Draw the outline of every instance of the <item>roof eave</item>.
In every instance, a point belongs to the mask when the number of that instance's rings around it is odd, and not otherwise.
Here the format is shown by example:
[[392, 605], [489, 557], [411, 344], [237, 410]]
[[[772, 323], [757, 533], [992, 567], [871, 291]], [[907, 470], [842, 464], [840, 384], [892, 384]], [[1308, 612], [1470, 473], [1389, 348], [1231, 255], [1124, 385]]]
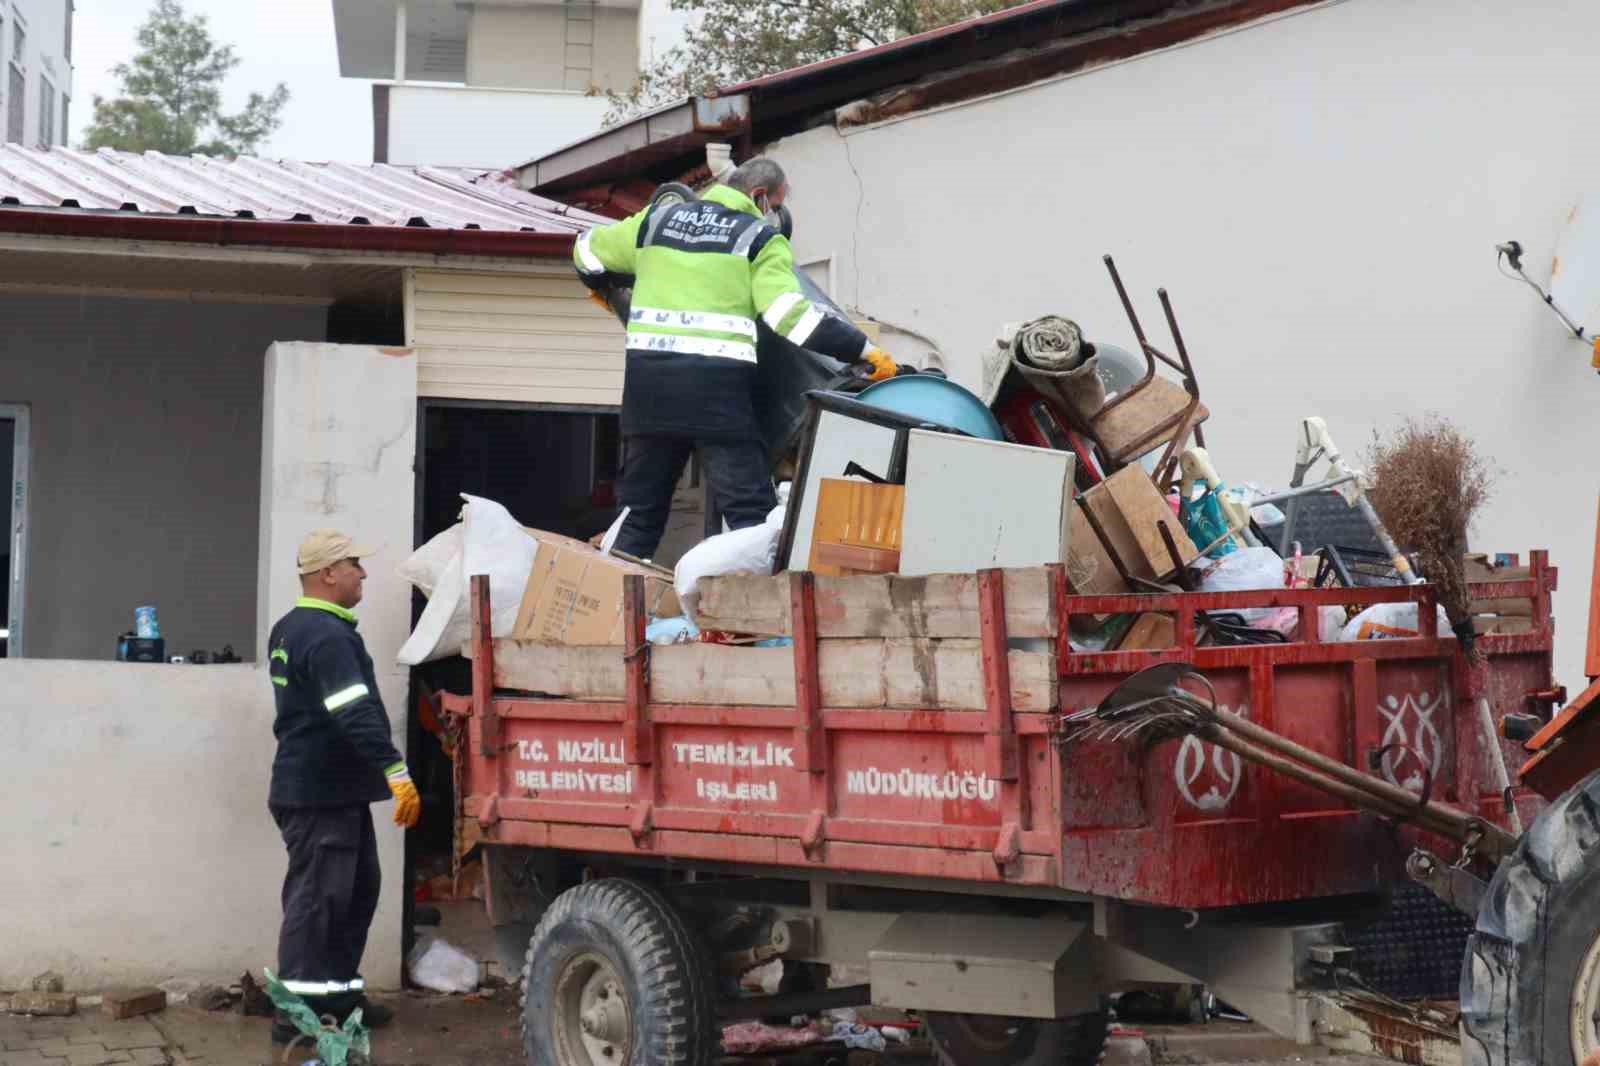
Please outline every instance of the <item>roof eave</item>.
[[601, 183], [632, 175], [654, 163], [688, 154], [709, 143], [739, 136], [751, 130], [750, 96], [740, 93], [716, 96], [696, 96], [651, 112], [549, 154], [512, 168], [519, 186], [525, 190], [574, 187]]
[[120, 212], [110, 213], [0, 207], [0, 234], [291, 249], [310, 251], [385, 253], [389, 254], [513, 258], [569, 258], [576, 235], [529, 232], [262, 221], [221, 218], [154, 216]]

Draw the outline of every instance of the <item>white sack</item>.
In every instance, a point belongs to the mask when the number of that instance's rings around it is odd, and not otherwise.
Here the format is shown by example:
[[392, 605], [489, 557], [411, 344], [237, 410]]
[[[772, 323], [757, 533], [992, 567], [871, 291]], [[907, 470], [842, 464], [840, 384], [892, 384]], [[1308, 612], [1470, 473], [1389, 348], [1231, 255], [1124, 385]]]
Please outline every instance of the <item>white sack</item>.
[[408, 958], [408, 968], [412, 978], [419, 986], [441, 993], [471, 993], [477, 990], [480, 980], [480, 967], [478, 962], [441, 938], [423, 938], [417, 943]]
[[461, 530], [461, 550], [442, 571], [418, 625], [397, 655], [398, 664], [410, 666], [458, 655], [470, 638], [469, 576], [482, 573], [490, 576], [491, 632], [495, 638], [511, 635], [539, 545], [502, 505], [483, 498], [461, 494], [466, 503]]
[[397, 571], [398, 575], [417, 588], [427, 597], [432, 597], [441, 576], [452, 560], [461, 553], [463, 523], [459, 522], [434, 537], [417, 550], [400, 565]]
[[[1284, 561], [1270, 547], [1242, 548], [1223, 557], [1201, 577], [1198, 590], [1206, 593], [1277, 589], [1284, 588]], [[1227, 612], [1240, 614], [1248, 625], [1263, 621], [1275, 612], [1275, 608], [1251, 608]]]
[[[1417, 605], [1412, 603], [1386, 603], [1374, 605], [1359, 613], [1344, 626], [1339, 639], [1343, 641], [1355, 641], [1363, 624], [1371, 623], [1415, 633], [1419, 631]], [[1446, 612], [1436, 605], [1438, 634], [1442, 637], [1453, 637]], [[1366, 639], [1386, 639], [1389, 635], [1379, 633]]]
[[683, 555], [678, 562], [674, 572], [676, 594], [686, 617], [694, 618], [698, 599], [697, 582], [705, 577], [739, 573], [768, 574], [772, 572], [778, 543], [784, 522], [785, 504], [781, 502], [771, 510], [761, 525], [719, 534], [702, 541]]

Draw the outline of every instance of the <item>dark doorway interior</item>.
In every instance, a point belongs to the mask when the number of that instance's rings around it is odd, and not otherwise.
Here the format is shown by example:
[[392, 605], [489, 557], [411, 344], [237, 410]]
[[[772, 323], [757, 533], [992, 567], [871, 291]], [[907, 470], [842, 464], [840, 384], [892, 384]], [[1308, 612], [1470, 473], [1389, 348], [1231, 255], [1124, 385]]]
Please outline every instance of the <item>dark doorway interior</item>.
[[16, 441], [16, 422], [11, 419], [0, 418], [0, 658], [7, 657], [10, 632], [10, 604], [12, 589], [14, 530], [13, 500], [15, 493], [14, 477]]
[[[604, 530], [615, 517], [614, 486], [620, 459], [619, 417], [614, 410], [498, 405], [448, 401], [423, 401], [419, 410], [417, 472], [416, 544], [420, 545], [460, 520], [463, 493], [489, 498], [505, 506], [522, 525], [583, 539]], [[469, 692], [471, 667], [464, 659], [451, 658], [413, 668], [408, 724], [408, 760], [424, 800], [422, 820], [406, 839], [406, 953], [412, 948], [417, 920], [428, 916], [417, 904], [429, 880], [451, 871], [454, 809], [453, 767], [423, 702], [432, 691]], [[414, 598], [413, 624], [426, 604], [419, 593]]]

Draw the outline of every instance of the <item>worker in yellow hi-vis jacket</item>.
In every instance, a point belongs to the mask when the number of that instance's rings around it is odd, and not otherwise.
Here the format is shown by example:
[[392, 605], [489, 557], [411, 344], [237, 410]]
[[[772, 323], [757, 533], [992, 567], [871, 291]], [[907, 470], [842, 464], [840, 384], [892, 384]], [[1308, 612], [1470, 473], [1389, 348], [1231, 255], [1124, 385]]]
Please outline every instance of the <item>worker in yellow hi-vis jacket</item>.
[[871, 364], [873, 381], [894, 375], [894, 361], [849, 322], [821, 310], [805, 298], [796, 279], [789, 241], [764, 217], [783, 203], [789, 187], [779, 164], [758, 157], [743, 164], [696, 200], [649, 207], [619, 222], [587, 231], [576, 243], [574, 261], [581, 279], [597, 293], [609, 288], [617, 274], [634, 278], [627, 335], [622, 417], [625, 456], [618, 501], [630, 510], [614, 547], [635, 557], [649, 558], [657, 548], [669, 516], [671, 497], [690, 454], [699, 449], [706, 479], [729, 529], [759, 525], [777, 502], [752, 403], [757, 357], [757, 319], [791, 342], [847, 363], [861, 361]]

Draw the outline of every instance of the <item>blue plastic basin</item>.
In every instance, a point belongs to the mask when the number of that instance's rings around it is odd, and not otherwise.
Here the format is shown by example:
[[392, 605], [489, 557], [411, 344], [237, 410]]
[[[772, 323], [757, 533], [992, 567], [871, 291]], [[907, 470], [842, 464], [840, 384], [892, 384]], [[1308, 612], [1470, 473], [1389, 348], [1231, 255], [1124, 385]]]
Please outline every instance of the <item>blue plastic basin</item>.
[[894, 377], [872, 384], [857, 395], [859, 401], [881, 409], [922, 419], [958, 430], [978, 438], [998, 441], [1005, 440], [1002, 428], [992, 413], [979, 397], [957, 384], [939, 376], [918, 374]]

